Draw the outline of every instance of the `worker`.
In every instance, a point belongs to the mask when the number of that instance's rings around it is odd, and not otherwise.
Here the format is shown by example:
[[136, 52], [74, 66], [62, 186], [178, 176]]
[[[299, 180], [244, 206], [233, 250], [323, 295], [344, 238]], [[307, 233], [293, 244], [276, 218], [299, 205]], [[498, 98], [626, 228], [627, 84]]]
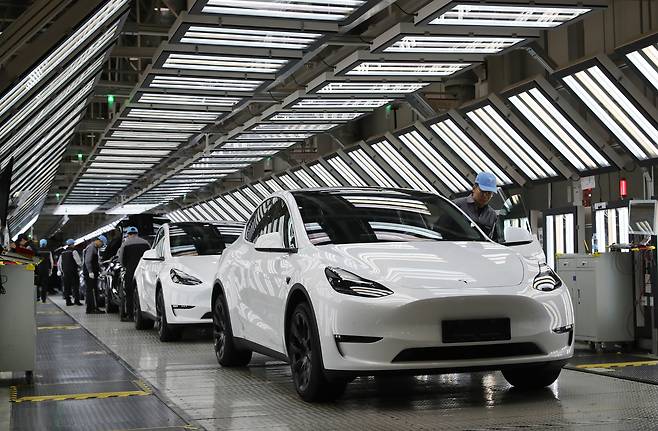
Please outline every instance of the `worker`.
[[146, 250], [150, 249], [149, 243], [138, 235], [139, 233], [136, 227], [132, 226], [127, 228], [127, 237], [117, 252], [118, 261], [125, 270], [124, 279], [124, 287], [123, 298], [125, 298], [120, 307], [120, 317], [121, 321], [133, 321], [133, 295], [135, 288], [134, 274], [138, 264], [143, 255]]
[[482, 230], [486, 234], [495, 241], [497, 237], [496, 228], [497, 214], [495, 210], [489, 206], [489, 202], [492, 200], [493, 194], [497, 192], [497, 181], [495, 175], [489, 172], [480, 172], [476, 177], [472, 192], [469, 196], [456, 199], [452, 202], [468, 215]]
[[85, 299], [86, 307], [86, 314], [99, 314], [104, 312], [98, 308], [97, 287], [97, 283], [100, 272], [99, 252], [100, 248], [107, 244], [107, 239], [104, 235], [100, 235], [90, 243], [83, 251], [83, 272], [86, 288]]
[[[83, 305], [80, 301], [80, 290], [79, 271], [82, 266], [82, 261], [78, 251], [74, 249], [75, 243], [73, 239], [68, 239], [66, 242], [66, 247], [62, 252], [58, 261], [58, 274], [62, 277], [64, 297], [67, 306], [76, 305]], [[71, 301], [71, 295], [73, 295], [74, 302]]]
[[10, 242], [10, 250], [15, 251], [24, 251], [27, 253], [31, 254], [36, 252], [36, 248], [30, 239], [24, 234], [19, 234], [15, 242]]
[[38, 264], [35, 271], [35, 284], [37, 287], [37, 298], [40, 298], [44, 304], [46, 301], [50, 278], [54, 265], [53, 259], [51, 251], [47, 249], [47, 239], [41, 239], [39, 243], [39, 247], [37, 254], [41, 260]]
[[108, 261], [112, 259], [116, 255], [118, 251], [121, 246], [123, 239], [123, 233], [120, 227], [116, 227], [113, 233], [110, 237], [109, 243], [105, 249], [102, 254], [102, 261]]

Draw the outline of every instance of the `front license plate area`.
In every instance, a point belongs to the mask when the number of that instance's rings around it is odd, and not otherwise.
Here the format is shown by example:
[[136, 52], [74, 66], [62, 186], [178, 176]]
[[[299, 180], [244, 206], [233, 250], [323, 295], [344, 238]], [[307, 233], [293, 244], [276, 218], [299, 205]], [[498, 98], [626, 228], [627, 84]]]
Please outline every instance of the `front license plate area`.
[[442, 320], [442, 339], [443, 343], [460, 343], [473, 342], [496, 341], [511, 340], [510, 318], [496, 318], [494, 319], [449, 320]]

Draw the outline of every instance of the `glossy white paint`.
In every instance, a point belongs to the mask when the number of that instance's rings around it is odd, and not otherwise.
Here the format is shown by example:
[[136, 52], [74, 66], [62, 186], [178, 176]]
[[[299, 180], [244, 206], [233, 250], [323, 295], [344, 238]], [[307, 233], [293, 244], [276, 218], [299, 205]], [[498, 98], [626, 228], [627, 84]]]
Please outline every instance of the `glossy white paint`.
[[[319, 331], [325, 369], [357, 371], [409, 369], [454, 368], [476, 366], [494, 367], [511, 364], [564, 360], [572, 356], [574, 347], [567, 344], [568, 334], [555, 334], [552, 329], [574, 324], [572, 302], [565, 285], [550, 293], [533, 289], [532, 283], [539, 270], [535, 243], [525, 246], [529, 253], [526, 257], [511, 248], [490, 241], [470, 242], [422, 241], [314, 246], [308, 239], [295, 200], [290, 192], [279, 192], [272, 195], [284, 200], [290, 212], [298, 253], [258, 251], [242, 236], [224, 252], [220, 260], [216, 277], [223, 287], [229, 310], [234, 336], [241, 337], [285, 355], [285, 311], [289, 295], [295, 287], [302, 286], [310, 299]], [[435, 362], [391, 362], [405, 348], [441, 347], [441, 320], [510, 317], [512, 338], [509, 342], [535, 342], [546, 354], [541, 355]], [[327, 266], [340, 268], [381, 284], [395, 293], [378, 298], [351, 296], [337, 292], [328, 283], [325, 271]], [[336, 343], [334, 335], [383, 337], [375, 343]]]

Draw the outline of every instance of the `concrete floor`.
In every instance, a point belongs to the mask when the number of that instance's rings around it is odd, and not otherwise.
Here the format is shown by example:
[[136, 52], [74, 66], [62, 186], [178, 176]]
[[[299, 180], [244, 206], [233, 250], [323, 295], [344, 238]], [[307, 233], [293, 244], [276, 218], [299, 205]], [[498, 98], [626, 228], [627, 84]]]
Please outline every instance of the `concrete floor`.
[[217, 365], [209, 335], [197, 330], [187, 331], [181, 342], [161, 344], [154, 331], [136, 331], [131, 323], [121, 323], [116, 315], [84, 315], [84, 307], [65, 307], [58, 298], [53, 298], [56, 303], [156, 388], [190, 419], [209, 430], [255, 430], [263, 428], [269, 431], [351, 429], [366, 430], [489, 430], [493, 429], [626, 430], [655, 429], [658, 416], [658, 386], [634, 382], [569, 370], [564, 370], [557, 383], [550, 388], [536, 393], [528, 394], [511, 389], [499, 373], [482, 373], [396, 378], [360, 378], [350, 384], [345, 395], [335, 403], [310, 406], [299, 399], [291, 383], [289, 367], [264, 356], [256, 355], [247, 369], [223, 369]]

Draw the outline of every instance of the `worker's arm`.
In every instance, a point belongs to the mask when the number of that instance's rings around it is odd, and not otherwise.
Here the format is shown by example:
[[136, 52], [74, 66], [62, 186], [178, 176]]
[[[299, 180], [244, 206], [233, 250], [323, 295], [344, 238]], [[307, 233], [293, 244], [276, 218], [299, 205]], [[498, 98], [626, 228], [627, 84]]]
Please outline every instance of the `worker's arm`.
[[73, 250], [72, 253], [73, 258], [80, 269], [81, 267], [82, 269], [82, 260], [79, 253], [75, 250]]
[[118, 261], [120, 265], [125, 267], [123, 260], [123, 255], [125, 243], [123, 244], [122, 244], [117, 252]]

